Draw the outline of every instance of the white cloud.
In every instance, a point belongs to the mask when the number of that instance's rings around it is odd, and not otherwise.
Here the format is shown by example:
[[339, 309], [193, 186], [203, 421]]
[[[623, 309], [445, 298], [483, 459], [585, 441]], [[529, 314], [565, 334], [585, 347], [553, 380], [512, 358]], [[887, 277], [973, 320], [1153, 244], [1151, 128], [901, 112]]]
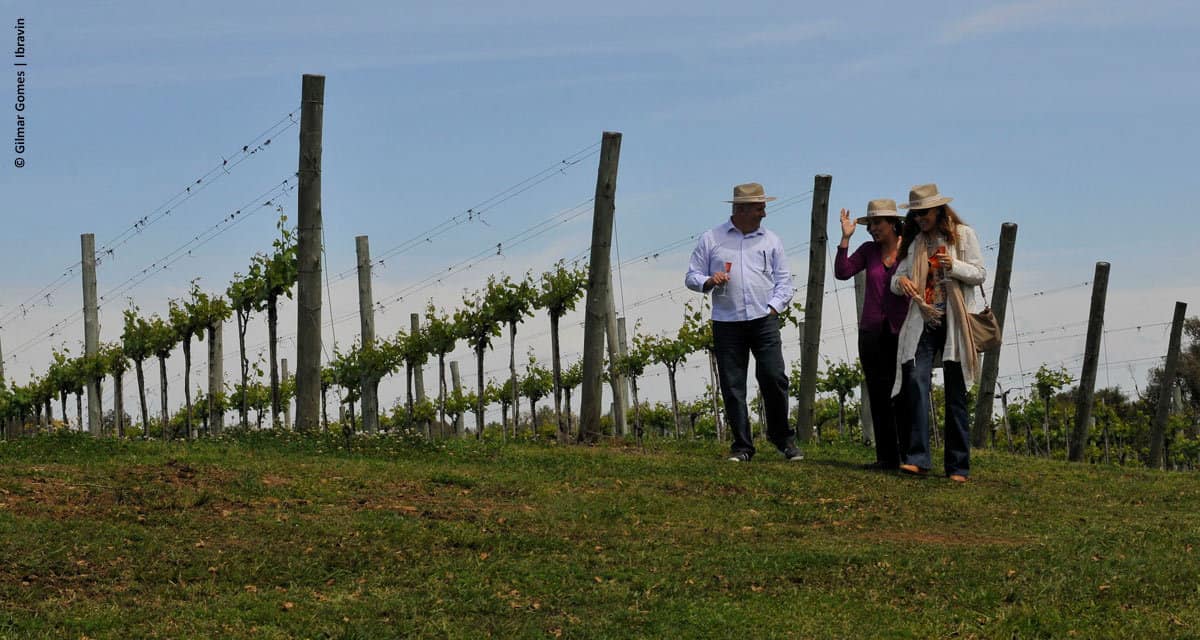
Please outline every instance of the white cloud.
[[947, 42], [955, 42], [967, 39], [973, 36], [1013, 31], [1071, 19], [1081, 10], [1088, 9], [1088, 4], [1077, 0], [1028, 0], [989, 8], [952, 23], [943, 32], [943, 40]]

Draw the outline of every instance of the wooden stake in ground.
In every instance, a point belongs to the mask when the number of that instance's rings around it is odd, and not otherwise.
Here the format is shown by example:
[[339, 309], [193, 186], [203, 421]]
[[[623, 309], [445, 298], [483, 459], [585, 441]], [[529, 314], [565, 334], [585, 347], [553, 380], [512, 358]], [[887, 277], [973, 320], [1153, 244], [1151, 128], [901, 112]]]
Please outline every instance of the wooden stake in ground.
[[[288, 430], [292, 429], [291, 412], [291, 400], [285, 397], [281, 390], [280, 395], [281, 410], [283, 417], [283, 428]], [[291, 379], [287, 358], [281, 358], [281, 367], [282, 375], [280, 387], [282, 389], [287, 386], [287, 382]]]
[[208, 393], [208, 405], [209, 427], [211, 433], [219, 435], [223, 431], [224, 421], [223, 398], [224, 394], [223, 369], [223, 322], [216, 322], [207, 327], [208, 341], [208, 360], [209, 370]]
[[1076, 399], [1076, 407], [1074, 433], [1068, 456], [1071, 461], [1083, 461], [1088, 442], [1088, 435], [1101, 342], [1105, 309], [1107, 287], [1110, 265], [1106, 262], [1096, 262], [1093, 288], [1083, 363]]
[[586, 298], [580, 421], [580, 441], [590, 443], [597, 441], [601, 434], [600, 421], [602, 410], [602, 374], [605, 342], [608, 289], [611, 285], [611, 263], [610, 254], [615, 203], [615, 194], [622, 134], [618, 132], [603, 132], [594, 205], [594, 212], [589, 267], [589, 278]]
[[[865, 375], [860, 385], [860, 417], [864, 442], [869, 445], [873, 446], [875, 442], [875, 434], [869, 394]], [[865, 271], [861, 271], [854, 275], [854, 283], [857, 313], [856, 318], [856, 325], [861, 329], [861, 322], [865, 297]]]
[[618, 372], [615, 366], [622, 353], [618, 323], [612, 287], [610, 279], [607, 295], [607, 302], [606, 333], [607, 339], [610, 385], [614, 400], [612, 414], [614, 435], [619, 436], [627, 435], [626, 416], [628, 404], [627, 392], [628, 387], [624, 376]]
[[[459, 368], [457, 361], [451, 361], [450, 366], [453, 390], [456, 397], [461, 394], [461, 378]], [[459, 413], [455, 419], [454, 429], [457, 436], [462, 437], [465, 435], [463, 413]]]
[[305, 74], [302, 81], [301, 121], [299, 134], [297, 259], [298, 263], [297, 298], [298, 307], [296, 368], [297, 430], [302, 431], [316, 430], [319, 424], [319, 407], [321, 375], [320, 367], [321, 347], [321, 310], [322, 306], [321, 277], [322, 218], [321, 207], [321, 170], [324, 93], [325, 76]]
[[[983, 354], [981, 368], [979, 392], [976, 399], [975, 416], [972, 431], [972, 447], [982, 447], [988, 443], [988, 435], [992, 432], [992, 418], [1001, 349], [998, 347]], [[1015, 244], [1018, 226], [1014, 223], [1003, 223], [1001, 230], [999, 251], [995, 277], [989, 302], [1002, 336], [1005, 321]]]
[[[99, 328], [94, 234], [81, 234], [82, 267], [85, 337], [85, 355], [91, 359], [99, 353]], [[88, 429], [92, 436], [101, 436], [102, 424], [100, 384], [98, 379], [89, 379], [86, 385], [88, 401]]]
[[801, 361], [800, 390], [798, 397], [798, 416], [797, 435], [800, 441], [807, 442], [813, 434], [813, 408], [815, 399], [822, 319], [822, 309], [825, 279], [828, 205], [832, 177], [828, 175], [817, 175], [814, 179], [811, 216], [809, 268], [804, 316], [805, 320]]
[[1164, 435], [1173, 395], [1171, 391], [1174, 384], [1181, 348], [1181, 340], [1187, 305], [1183, 302], [1176, 302], [1167, 355], [1160, 383], [1159, 395], [1156, 413], [1152, 427], [1150, 451], [1150, 466], [1156, 468], [1165, 468], [1164, 452]]
[[[371, 263], [368, 236], [362, 235], [355, 238], [356, 248], [361, 340], [364, 349], [373, 346], [375, 341], [374, 314], [371, 273]], [[364, 373], [361, 382], [362, 423], [364, 432], [374, 435], [379, 429], [379, 418], [377, 388], [377, 382]]]
[[[415, 366], [413, 370], [416, 401], [423, 402], [427, 399], [423, 379], [423, 365], [419, 366]], [[419, 335], [421, 330], [421, 321], [419, 313], [410, 313], [410, 324], [412, 335]]]

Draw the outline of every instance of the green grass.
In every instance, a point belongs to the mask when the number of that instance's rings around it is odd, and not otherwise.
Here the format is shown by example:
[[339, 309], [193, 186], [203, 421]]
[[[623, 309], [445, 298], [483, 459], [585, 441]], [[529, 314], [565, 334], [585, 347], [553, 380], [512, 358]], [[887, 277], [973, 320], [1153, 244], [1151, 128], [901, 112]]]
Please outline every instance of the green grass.
[[134, 443], [61, 435], [0, 443], [0, 638], [376, 638], [380, 637], [771, 638], [1200, 638], [1200, 479], [1196, 475], [1085, 466], [976, 451], [973, 482], [962, 487], [940, 478], [920, 480], [860, 471], [871, 452], [853, 445], [812, 446], [801, 463], [786, 463], [771, 450], [748, 464], [726, 463], [717, 444], [651, 443], [645, 452], [619, 443], [594, 447], [456, 442], [435, 445], [385, 438], [359, 440], [348, 453], [332, 438], [253, 434], [189, 444]]

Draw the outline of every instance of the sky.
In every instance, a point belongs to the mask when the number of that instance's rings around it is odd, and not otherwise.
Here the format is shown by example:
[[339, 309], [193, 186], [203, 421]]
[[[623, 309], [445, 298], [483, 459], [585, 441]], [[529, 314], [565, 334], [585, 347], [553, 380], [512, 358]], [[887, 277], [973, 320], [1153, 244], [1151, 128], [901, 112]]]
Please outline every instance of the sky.
[[[6, 376], [20, 383], [45, 370], [53, 348], [81, 351], [80, 233], [94, 233], [100, 255], [101, 340], [119, 340], [123, 308], [165, 314], [168, 300], [185, 296], [194, 278], [205, 291], [221, 292], [257, 251], [269, 251], [280, 214], [295, 222], [301, 75], [325, 75], [322, 199], [325, 239], [327, 351], [347, 348], [357, 337], [354, 237], [368, 234], [373, 256], [385, 256], [373, 279], [378, 335], [394, 334], [430, 301], [451, 313], [492, 274], [536, 274], [587, 252], [601, 132], [622, 132], [614, 255], [618, 310], [642, 333], [673, 332], [692, 293], [680, 288], [695, 235], [726, 220], [732, 185], [755, 180], [777, 197], [765, 223], [788, 245], [797, 289], [807, 281], [813, 176], [833, 175], [828, 222], [833, 250], [840, 207], [860, 215], [871, 198], [906, 200], [910, 186], [935, 181], [981, 238], [988, 269], [994, 271], [1000, 224], [1019, 224], [1000, 383], [1021, 393], [1042, 363], [1079, 375], [1096, 262], [1111, 263], [1099, 386], [1118, 386], [1135, 395], [1165, 353], [1174, 303], [1182, 300], [1196, 316], [1200, 288], [1191, 277], [1199, 233], [1191, 215], [1200, 103], [1200, 7], [1184, 1], [854, 2], [612, 2], [603, 4], [547, 2], [174, 2], [18, 2], [0, 1], [7, 81], [0, 84], [1, 105], [16, 104], [18, 70], [25, 71], [24, 112], [5, 105], [4, 138], [15, 136], [17, 114], [25, 118], [25, 152], [8, 149], [0, 173], [5, 231], [0, 237], [0, 335]], [[822, 322], [822, 356], [834, 361], [856, 359], [853, 288], [834, 281], [829, 268]], [[517, 359], [549, 361], [548, 319], [539, 314], [518, 330]], [[694, 356], [680, 375], [681, 398], [697, 398], [707, 383], [707, 363]], [[564, 321], [563, 352], [573, 360], [582, 346], [582, 305]], [[294, 362], [295, 305], [281, 306], [281, 354]], [[484, 363], [490, 377], [503, 380], [509, 354], [502, 340]], [[652, 366], [642, 396], [667, 401], [665, 374]], [[225, 331], [227, 381], [236, 371], [236, 334], [231, 323]], [[266, 340], [265, 320], [257, 317], [248, 335], [253, 358]], [[401, 394], [402, 376], [383, 385], [381, 405]], [[25, 58], [16, 58], [18, 20], [25, 26]], [[453, 354], [466, 372], [474, 369], [466, 347]], [[175, 356], [170, 373], [177, 397], [182, 357]], [[799, 359], [799, 341], [787, 340], [785, 357]]]

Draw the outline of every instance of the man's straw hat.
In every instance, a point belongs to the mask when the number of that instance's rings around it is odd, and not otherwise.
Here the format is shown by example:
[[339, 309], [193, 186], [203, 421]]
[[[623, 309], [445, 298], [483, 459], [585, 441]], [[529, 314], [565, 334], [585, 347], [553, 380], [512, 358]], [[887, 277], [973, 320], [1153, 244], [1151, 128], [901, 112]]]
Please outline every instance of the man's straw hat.
[[729, 201], [724, 201], [736, 204], [747, 203], [763, 203], [772, 201], [777, 199], [773, 197], [764, 196], [764, 189], [762, 185], [758, 183], [747, 183], [734, 186], [733, 199]]

